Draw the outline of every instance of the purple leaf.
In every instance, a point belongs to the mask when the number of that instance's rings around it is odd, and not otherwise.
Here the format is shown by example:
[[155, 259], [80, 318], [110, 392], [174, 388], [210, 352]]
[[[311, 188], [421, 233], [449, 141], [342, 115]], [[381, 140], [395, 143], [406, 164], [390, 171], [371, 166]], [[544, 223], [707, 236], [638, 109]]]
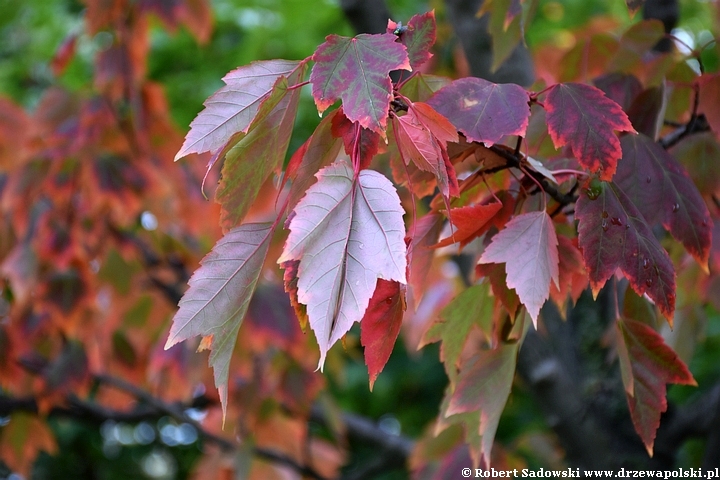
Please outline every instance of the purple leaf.
[[621, 141], [623, 157], [619, 163], [615, 182], [632, 201], [650, 225], [660, 223], [681, 243], [707, 272], [712, 235], [712, 221], [706, 205], [696, 186], [680, 163], [653, 140], [641, 134], [636, 136], [626, 136]]
[[495, 84], [479, 78], [464, 78], [455, 81], [438, 91], [427, 103], [447, 118], [471, 141], [482, 142], [489, 146], [501, 140], [503, 136], [510, 135], [524, 136], [528, 123], [530, 113], [528, 93], [521, 87], [513, 84]]
[[404, 46], [396, 42], [396, 35], [388, 34], [374, 35], [362, 34], [352, 38], [330, 35], [316, 51], [312, 58], [315, 62], [310, 77], [313, 96], [318, 109], [321, 114], [338, 99], [342, 100], [345, 115], [353, 122], [358, 122], [363, 127], [375, 131], [384, 137], [392, 88], [389, 72], [396, 69], [411, 70], [407, 52]]
[[576, 204], [576, 216], [579, 220], [578, 233], [578, 241], [589, 276], [592, 289], [595, 295], [619, 267], [628, 280], [633, 289], [640, 295], [647, 294], [658, 306], [663, 314], [671, 321], [675, 307], [675, 274], [673, 265], [666, 251], [661, 247], [641, 213], [619, 187], [610, 182], [595, 182], [581, 195]]
[[[434, 10], [421, 15], [414, 15], [410, 20], [405, 28], [399, 36], [399, 42], [406, 46], [411, 67], [414, 69], [424, 63], [432, 57], [430, 49], [434, 44], [436, 40], [436, 24]], [[388, 21], [388, 33], [393, 33], [399, 25], [392, 21]]]

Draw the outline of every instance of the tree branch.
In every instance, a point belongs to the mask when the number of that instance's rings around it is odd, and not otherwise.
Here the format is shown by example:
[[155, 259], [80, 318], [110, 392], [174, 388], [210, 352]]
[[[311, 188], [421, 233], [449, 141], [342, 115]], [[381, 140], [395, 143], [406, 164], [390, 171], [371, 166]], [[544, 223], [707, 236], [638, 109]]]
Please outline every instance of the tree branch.
[[[157, 420], [164, 416], [169, 416], [179, 422], [191, 424], [203, 440], [217, 445], [226, 452], [236, 451], [238, 447], [235, 443], [205, 430], [200, 424], [185, 413], [188, 408], [207, 408], [212, 402], [205, 397], [195, 397], [192, 402], [168, 404], [144, 390], [120, 378], [104, 374], [98, 374], [93, 377], [96, 382], [127, 392], [141, 402], [128, 410], [119, 410], [108, 408], [94, 402], [81, 399], [71, 393], [65, 398], [66, 406], [55, 406], [48, 412], [48, 416], [64, 417], [101, 424], [108, 420], [131, 423]], [[325, 480], [325, 477], [309, 466], [300, 464], [289, 456], [271, 449], [255, 446], [252, 450], [255, 456], [289, 467], [301, 475], [318, 480]], [[0, 395], [0, 416], [6, 416], [18, 411], [39, 414], [38, 402], [34, 397], [15, 398], [7, 395]]]

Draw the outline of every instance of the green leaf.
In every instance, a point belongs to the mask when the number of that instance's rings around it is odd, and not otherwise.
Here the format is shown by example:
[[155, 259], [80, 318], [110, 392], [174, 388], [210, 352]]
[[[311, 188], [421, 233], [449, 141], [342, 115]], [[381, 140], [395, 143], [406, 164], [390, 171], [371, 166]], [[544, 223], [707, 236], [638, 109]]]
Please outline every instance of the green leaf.
[[289, 89], [300, 82], [305, 72], [306, 64], [302, 64], [287, 79], [283, 77], [278, 80], [262, 108], [269, 110], [249, 131], [239, 142], [227, 151], [222, 171], [222, 178], [215, 195], [216, 200], [222, 207], [220, 223], [225, 231], [237, 226], [242, 220], [257, 196], [262, 185], [273, 172], [281, 169], [290, 140], [300, 97], [300, 88]]
[[458, 363], [469, 332], [473, 326], [478, 326], [487, 340], [490, 340], [492, 333], [492, 325], [493, 303], [489, 296], [489, 288], [487, 283], [469, 287], [454, 299], [440, 312], [440, 319], [430, 326], [423, 337], [422, 345], [441, 341], [441, 351], [440, 355], [451, 383], [455, 384], [457, 377]]
[[448, 417], [453, 415], [473, 413], [479, 417], [479, 424], [477, 428], [477, 434], [481, 437], [480, 444], [480, 453], [486, 466], [490, 466], [490, 457], [492, 446], [501, 415], [510, 393], [516, 366], [518, 347], [518, 343], [500, 345], [492, 350], [482, 350], [469, 359], [461, 371], [455, 388], [443, 416]]

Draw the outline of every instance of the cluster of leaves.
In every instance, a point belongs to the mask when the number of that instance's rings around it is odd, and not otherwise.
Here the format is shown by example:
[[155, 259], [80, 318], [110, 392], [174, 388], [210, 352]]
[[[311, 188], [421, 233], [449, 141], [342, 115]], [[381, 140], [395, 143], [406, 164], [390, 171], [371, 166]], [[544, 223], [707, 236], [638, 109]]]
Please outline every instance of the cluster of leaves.
[[[511, 390], [519, 351], [531, 323], [542, 330], [543, 303], [571, 306], [589, 286], [595, 294], [608, 283], [616, 296], [617, 318], [607, 340], [618, 361], [633, 422], [650, 454], [669, 383], [695, 383], [692, 376], [661, 335], [661, 315], [680, 332], [697, 319], [695, 305], [716, 302], [720, 267], [712, 241], [715, 196], [720, 180], [713, 163], [720, 155], [720, 74], [694, 71], [687, 63], [703, 52], [657, 54], [652, 48], [664, 34], [660, 22], [638, 21], [618, 38], [593, 25], [569, 48], [537, 49], [539, 81], [532, 90], [473, 78], [451, 79], [430, 74], [436, 29], [434, 13], [415, 16], [405, 25], [390, 21], [386, 33], [349, 38], [332, 35], [310, 57], [300, 61], [268, 60], [241, 67], [223, 76], [224, 86], [208, 99], [184, 140], [172, 124], [163, 86], [146, 78], [152, 24], [172, 31], [185, 27], [201, 44], [211, 36], [211, 14], [204, 0], [85, 0], [85, 34], [70, 34], [52, 61], [53, 82], [31, 114], [9, 100], [0, 98], [0, 288], [0, 461], [26, 475], [38, 451], [58, 449], [46, 418], [121, 419], [178, 414], [178, 406], [205, 405], [208, 416], [195, 426], [207, 442], [197, 478], [215, 478], [236, 468], [215, 445], [231, 448], [238, 437], [244, 439], [241, 454], [262, 452], [278, 464], [250, 461], [251, 477], [268, 478], [284, 466], [312, 465], [315, 477], [333, 477], [346, 458], [343, 428], [331, 418], [328, 427], [332, 442], [309, 435], [308, 416], [324, 381], [314, 368], [334, 369], [334, 346], [358, 322], [371, 388], [388, 361], [401, 331], [409, 349], [438, 342], [449, 382], [439, 419], [409, 460], [418, 474], [467, 464], [465, 440], [476, 464], [488, 465], [499, 419]], [[497, 65], [522, 37], [531, 1], [486, 0]], [[306, 84], [322, 118], [311, 136], [288, 157], [288, 151]], [[64, 72], [85, 54], [90, 36], [97, 40], [90, 79], [80, 88], [61, 87]], [[473, 259], [474, 271], [462, 275], [447, 259], [456, 252]], [[200, 336], [198, 350], [210, 350], [211, 371], [187, 341]], [[209, 249], [181, 300], [189, 272]], [[216, 205], [203, 199], [202, 186], [214, 191]]]
[[[311, 57], [301, 61], [265, 60], [233, 70], [223, 78], [225, 85], [208, 99], [193, 123], [176, 160], [190, 154], [209, 152], [208, 175], [218, 159], [224, 161], [216, 197], [225, 234], [195, 272], [172, 325], [166, 347], [202, 335], [201, 348], [207, 348], [224, 409], [228, 403], [228, 374], [237, 334], [265, 267], [275, 262], [284, 269], [284, 286], [301, 326], [312, 330], [319, 346], [321, 370], [331, 347], [359, 321], [371, 386], [388, 359], [405, 316], [411, 316], [433, 283], [431, 264], [453, 244], [478, 260], [471, 284], [438, 313], [439, 319], [424, 325], [419, 345], [441, 341], [441, 357], [450, 380], [437, 429], [463, 424], [474, 461], [488, 466], [495, 432], [512, 385], [518, 350], [531, 321], [537, 328], [543, 304], [550, 299], [564, 309], [589, 286], [596, 295], [610, 280], [617, 293], [617, 319], [612, 342], [619, 360], [632, 420], [650, 455], [665, 402], [666, 383], [695, 384], [689, 370], [657, 332], [656, 309], [672, 327], [675, 309], [709, 298], [715, 265], [711, 260], [713, 222], [707, 203], [719, 185], [707, 177], [718, 151], [720, 75], [693, 72], [682, 55], [654, 53], [652, 47], [665, 35], [659, 21], [639, 21], [592, 62], [592, 71], [603, 72], [588, 84], [587, 61], [569, 52], [561, 59], [566, 70], [541, 69], [541, 86], [532, 92], [513, 84], [495, 84], [478, 78], [446, 79], [423, 71], [436, 37], [433, 12], [413, 17], [406, 26], [389, 21], [387, 33], [350, 38], [330, 35]], [[301, 89], [308, 83], [322, 119], [312, 136], [284, 163]], [[270, 189], [278, 207], [259, 223], [248, 220], [250, 207]], [[686, 253], [697, 262], [689, 292], [676, 285], [676, 265], [686, 265]], [[281, 223], [289, 232], [277, 257], [271, 256]], [[515, 20], [520, 2], [506, 2], [505, 28]], [[659, 225], [684, 247], [685, 254], [666, 241]], [[267, 185], [274, 173], [283, 177], [278, 187]], [[341, 107], [326, 113], [339, 99]]]
[[[172, 413], [174, 407], [148, 414], [147, 403], [192, 406], [199, 392], [207, 392], [209, 430], [221, 430], [212, 412], [216, 411], [212, 376], [200, 356], [190, 355], [185, 346], [163, 350], [168, 325], [192, 269], [222, 233], [216, 220], [219, 209], [203, 197], [201, 187], [205, 171], [197, 159], [178, 166], [171, 161], [184, 139], [172, 121], [163, 85], [146, 78], [152, 28], [187, 29], [200, 44], [208, 40], [213, 27], [210, 6], [203, 0], [105, 2], [86, 0], [83, 13], [85, 32], [73, 32], [59, 47], [51, 63], [53, 79], [31, 112], [5, 98], [0, 99], [0, 322], [0, 472], [8, 467], [29, 477], [33, 461], [40, 450], [57, 455], [59, 447], [47, 418], [70, 416], [97, 428], [104, 418], [135, 422]], [[259, 412], [271, 399], [287, 408], [306, 411], [323, 383], [322, 377], [310, 375], [316, 363], [287, 302], [277, 302], [283, 283], [266, 282], [255, 293], [244, 327], [254, 337], [237, 357], [236, 377], [244, 386], [235, 390], [241, 410]], [[270, 422], [252, 415], [244, 417], [253, 427], [259, 447], [285, 442], [296, 450], [306, 436], [301, 423], [283, 415]], [[93, 69], [79, 88], [64, 86], [65, 74], [90, 52], [94, 53]], [[210, 445], [204, 475], [214, 479], [225, 466], [212, 460]], [[331, 451], [326, 462], [329, 469], [337, 468], [339, 455]]]

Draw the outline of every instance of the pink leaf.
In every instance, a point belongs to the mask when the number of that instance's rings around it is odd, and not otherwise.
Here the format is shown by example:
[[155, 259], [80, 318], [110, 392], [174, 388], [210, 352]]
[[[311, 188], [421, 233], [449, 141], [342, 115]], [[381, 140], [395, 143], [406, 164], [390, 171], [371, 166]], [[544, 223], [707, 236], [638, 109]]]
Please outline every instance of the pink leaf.
[[175, 315], [165, 346], [166, 350], [180, 342], [196, 336], [203, 336], [211, 351], [209, 363], [213, 368], [215, 383], [219, 391], [224, 416], [227, 408], [227, 395], [230, 360], [240, 325], [245, 316], [262, 268], [274, 230], [270, 224], [246, 224], [232, 230], [219, 240], [212, 250], [201, 262], [200, 268], [194, 273], [189, 282], [190, 287], [180, 301], [178, 311]]
[[247, 133], [252, 123], [256, 118], [262, 104], [270, 95], [278, 79], [282, 76], [289, 76], [301, 63], [297, 61], [277, 60], [255, 62], [232, 71], [222, 78], [226, 84], [205, 101], [205, 108], [193, 121], [182, 147], [176, 155], [175, 161], [191, 153], [213, 152], [221, 148], [237, 133]]
[[[421, 15], [414, 15], [403, 30], [398, 33], [400, 43], [406, 46], [409, 58], [410, 64], [413, 69], [421, 65], [431, 58], [430, 48], [434, 45], [436, 38], [436, 24], [434, 10]], [[391, 20], [388, 23], [387, 33], [394, 33], [399, 25]]]
[[435, 175], [442, 194], [446, 197], [458, 195], [457, 182], [454, 169], [450, 163], [447, 151], [447, 142], [457, 142], [458, 138], [456, 130], [448, 120], [425, 103], [418, 102], [409, 106], [408, 114], [402, 117], [393, 117], [393, 130], [399, 152], [406, 164], [411, 161], [421, 170], [430, 172]]
[[406, 248], [404, 240], [405, 230], [402, 218], [403, 212], [397, 193], [388, 179], [376, 172], [363, 169], [356, 178], [351, 167], [343, 161], [338, 161], [317, 173], [318, 182], [309, 188], [306, 195], [297, 205], [289, 225], [290, 233], [278, 263], [299, 259], [297, 290], [298, 302], [307, 306], [310, 325], [317, 338], [321, 355], [319, 367], [323, 366], [328, 349], [349, 330], [354, 322], [361, 320], [376, 288], [377, 279], [394, 280], [406, 285]]
[[557, 286], [559, 282], [557, 239], [553, 223], [545, 211], [520, 214], [508, 222], [504, 229], [494, 236], [491, 242], [482, 254], [479, 263], [506, 263], [507, 285], [516, 290], [521, 301], [526, 307], [535, 323], [540, 309], [549, 296], [551, 278]]

